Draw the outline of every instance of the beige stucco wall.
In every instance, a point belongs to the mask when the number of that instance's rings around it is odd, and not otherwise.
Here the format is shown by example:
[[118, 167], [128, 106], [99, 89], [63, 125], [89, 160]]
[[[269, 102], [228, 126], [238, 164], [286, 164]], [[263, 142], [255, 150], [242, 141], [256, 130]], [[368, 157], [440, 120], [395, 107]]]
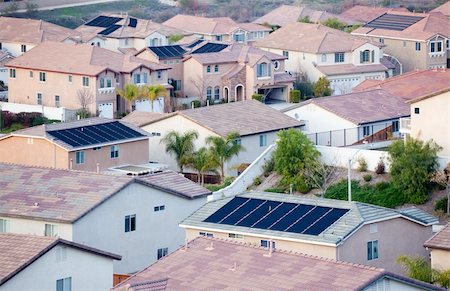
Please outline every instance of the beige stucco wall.
[[72, 229], [72, 224], [67, 223], [53, 222], [42, 220], [37, 220], [31, 219], [0, 216], [0, 220], [1, 219], [7, 220], [7, 224], [9, 228], [8, 232], [12, 233], [21, 234], [29, 234], [41, 236], [45, 236], [45, 224], [51, 224], [57, 226], [57, 236], [63, 239], [70, 240], [71, 242], [73, 234]]
[[21, 164], [33, 166], [50, 167], [65, 169], [69, 168], [68, 157], [68, 152], [45, 139], [39, 138], [31, 138], [15, 136], [12, 136], [7, 138], [0, 140], [0, 162], [9, 163]]
[[[432, 139], [443, 148], [439, 155], [446, 156], [450, 156], [450, 91], [418, 102], [416, 102], [411, 104], [411, 136], [425, 141]], [[419, 114], [415, 114], [415, 108], [419, 108], [420, 112]]]
[[432, 249], [431, 250], [431, 264], [432, 268], [442, 270], [450, 270], [450, 250]]

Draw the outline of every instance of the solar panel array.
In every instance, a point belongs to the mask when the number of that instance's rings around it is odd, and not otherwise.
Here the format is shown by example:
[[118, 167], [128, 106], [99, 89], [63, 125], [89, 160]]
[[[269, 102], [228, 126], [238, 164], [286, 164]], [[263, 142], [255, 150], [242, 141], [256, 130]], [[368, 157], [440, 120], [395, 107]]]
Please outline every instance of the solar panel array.
[[137, 25], [137, 19], [135, 18], [131, 18], [130, 17], [128, 26], [131, 27], [136, 27]]
[[206, 222], [253, 228], [311, 235], [319, 235], [350, 210], [346, 209], [334, 208], [320, 206], [282, 202], [258, 199], [251, 198], [235, 197], [203, 221]]
[[192, 52], [192, 54], [209, 53], [215, 52], [219, 52], [226, 48], [229, 45], [224, 44], [212, 43], [207, 43], [204, 45]]
[[84, 25], [99, 27], [102, 27], [107, 28], [114, 24], [123, 19], [124, 18], [116, 17], [103, 16], [99, 16], [94, 19]]
[[99, 32], [99, 34], [104, 35], [108, 35], [115, 31], [121, 27], [122, 26], [114, 24], [110, 26], [103, 30]]
[[384, 29], [401, 31], [409, 27], [424, 18], [420, 16], [397, 15], [393, 14], [384, 14], [364, 25], [366, 27]]
[[188, 48], [192, 48], [196, 46], [202, 42], [204, 41], [201, 39], [198, 40], [187, 46]]
[[46, 132], [55, 138], [64, 142], [74, 147], [86, 146], [133, 138], [145, 136], [144, 135], [116, 121], [107, 123], [66, 129], [51, 131]]
[[168, 58], [181, 57], [187, 52], [179, 45], [171, 45], [167, 46], [158, 46], [150, 47], [148, 48], [152, 51], [161, 59]]

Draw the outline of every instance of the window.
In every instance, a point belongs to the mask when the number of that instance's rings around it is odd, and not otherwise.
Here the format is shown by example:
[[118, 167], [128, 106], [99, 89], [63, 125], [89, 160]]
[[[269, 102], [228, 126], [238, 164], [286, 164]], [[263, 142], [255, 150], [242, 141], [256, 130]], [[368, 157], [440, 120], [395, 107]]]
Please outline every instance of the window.
[[230, 233], [229, 234], [229, 238], [239, 238], [240, 239], [244, 237], [244, 236], [240, 234]]
[[157, 71], [157, 79], [160, 80], [162, 79], [162, 71]]
[[245, 41], [245, 37], [244, 33], [238, 33], [234, 34], [234, 41], [237, 42], [243, 42]]
[[72, 83], [72, 75], [68, 75], [68, 82], [71, 83]]
[[335, 63], [340, 63], [344, 62], [345, 53], [341, 52], [337, 53], [335, 53]]
[[276, 70], [278, 70], [280, 66], [280, 63], [278, 61], [274, 61], [273, 63], [275, 71]]
[[58, 227], [57, 225], [49, 224], [45, 224], [44, 235], [50, 237], [54, 237], [58, 236]]
[[327, 60], [327, 55], [326, 54], [322, 54], [321, 56], [321, 60], [322, 62], [326, 62]]
[[406, 48], [407, 44], [407, 42], [405, 41], [403, 41], [403, 47]]
[[115, 145], [113, 145], [112, 147], [111, 145], [110, 157], [113, 158], [118, 158], [119, 156], [119, 146]]
[[384, 38], [379, 38], [379, 42], [383, 44], [384, 44]]
[[414, 108], [414, 113], [416, 114], [420, 114], [420, 108], [416, 108], [418, 107]]
[[[270, 241], [268, 240], [261, 240], [260, 245], [261, 247], [268, 248], [270, 245]], [[275, 249], [275, 241], [272, 241], [272, 249]]]
[[415, 49], [416, 51], [420, 51], [421, 49], [421, 43], [420, 42], [416, 42], [415, 45]]
[[199, 235], [202, 236], [211, 237], [212, 239], [213, 235], [212, 233], [203, 232], [199, 232]]
[[134, 84], [140, 84], [141, 82], [141, 75], [139, 74], [133, 74], [134, 82]]
[[128, 45], [129, 43], [129, 42], [128, 38], [125, 38], [125, 45]]
[[155, 212], [160, 211], [166, 210], [165, 209], [165, 205], [161, 205], [159, 206], [155, 206], [154, 209]]
[[435, 53], [442, 52], [442, 41], [431, 41], [430, 44], [430, 53]]
[[212, 96], [212, 89], [211, 87], [207, 87], [207, 91], [206, 96], [208, 100], [211, 100]]
[[2, 43], [0, 41], [0, 49], [2, 49]]
[[97, 42], [97, 46], [100, 47], [100, 42]]
[[360, 54], [360, 62], [362, 63], [369, 62], [370, 60], [370, 51], [368, 50], [364, 50], [366, 51], [361, 51]]
[[4, 219], [0, 219], [0, 233], [10, 232], [9, 231], [9, 220]]
[[24, 52], [22, 53], [26, 52], [27, 48], [26, 49], [26, 45], [21, 45], [21, 52]]
[[399, 121], [393, 121], [392, 124], [392, 132], [398, 132], [399, 130]]
[[264, 62], [257, 65], [257, 76], [258, 78], [263, 77], [269, 76], [268, 75], [267, 63]]
[[76, 154], [76, 164], [84, 164], [85, 160], [84, 151], [77, 151]]
[[259, 141], [260, 147], [266, 146], [267, 144], [267, 135], [263, 134], [265, 135], [260, 135], [259, 137]]
[[107, 79], [106, 80], [106, 87], [108, 88], [112, 88], [112, 80], [113, 79], [109, 78]]
[[136, 229], [136, 215], [128, 215], [126, 216], [125, 217], [125, 232], [129, 232], [137, 230]]
[[44, 82], [46, 81], [46, 73], [44, 72], [39, 72], [39, 81]]
[[60, 105], [60, 96], [59, 95], [55, 95], [55, 107], [58, 107], [59, 109]]
[[448, 51], [450, 48], [450, 43], [448, 39], [446, 41], [446, 47]]
[[71, 277], [67, 277], [67, 278], [57, 280], [56, 283], [56, 291], [71, 291], [72, 289], [71, 281]]
[[217, 85], [214, 89], [214, 100], [218, 101], [219, 99], [220, 101], [220, 89]]
[[29, 71], [29, 78], [33, 78], [34, 76], [34, 75], [33, 71]]
[[219, 72], [219, 65], [216, 64], [214, 67], [214, 72], [217, 73]]
[[215, 37], [216, 41], [222, 41], [222, 35], [216, 35]]
[[104, 78], [100, 78], [100, 88], [104, 88], [105, 86], [105, 82]]
[[368, 126], [364, 126], [363, 129], [363, 136], [367, 136], [370, 135], [370, 127]]
[[378, 245], [378, 240], [374, 240], [376, 241], [371, 241], [367, 242], [367, 260], [373, 260], [378, 259], [378, 252], [379, 254]]
[[66, 260], [67, 258], [67, 247], [63, 246], [62, 246], [55, 248], [56, 254], [56, 262], [61, 262]]
[[37, 105], [42, 105], [42, 93], [37, 93], [37, 101], [36, 99]]
[[235, 139], [234, 142], [235, 144], [240, 145], [241, 145], [241, 138], [237, 138], [239, 139]]
[[289, 58], [289, 51], [283, 51], [283, 56], [287, 58]]
[[16, 69], [10, 69], [10, 78], [16, 78]]
[[157, 258], [158, 260], [162, 258], [163, 257], [168, 255], [168, 249], [167, 247], [165, 248], [161, 248], [157, 250]]
[[96, 151], [100, 150], [102, 148], [100, 147], [94, 147], [93, 150]]
[[373, 223], [371, 224], [370, 225], [370, 232], [371, 234], [379, 232], [378, 231], [377, 223]]
[[211, 71], [211, 67], [209, 64], [207, 67], [207, 73], [210, 73]]
[[84, 76], [82, 78], [82, 85], [85, 87], [89, 87], [89, 78]]

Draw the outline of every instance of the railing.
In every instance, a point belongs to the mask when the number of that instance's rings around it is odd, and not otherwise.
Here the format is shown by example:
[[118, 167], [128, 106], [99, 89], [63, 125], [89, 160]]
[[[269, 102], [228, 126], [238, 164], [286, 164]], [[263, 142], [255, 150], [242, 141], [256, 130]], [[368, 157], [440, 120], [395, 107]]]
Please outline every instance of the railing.
[[411, 132], [411, 118], [400, 118], [400, 127], [399, 129], [400, 133], [405, 134], [405, 133], [408, 134]]

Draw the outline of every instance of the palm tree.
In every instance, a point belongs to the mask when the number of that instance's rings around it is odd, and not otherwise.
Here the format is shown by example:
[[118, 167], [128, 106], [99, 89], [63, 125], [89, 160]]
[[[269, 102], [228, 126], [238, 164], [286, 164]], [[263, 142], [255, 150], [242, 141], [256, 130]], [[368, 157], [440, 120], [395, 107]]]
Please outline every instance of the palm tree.
[[131, 103], [140, 96], [139, 88], [134, 84], [125, 84], [123, 91], [122, 89], [118, 89], [116, 90], [117, 94], [129, 102], [131, 106]]
[[187, 165], [192, 168], [198, 171], [198, 178], [197, 183], [201, 184], [203, 187], [204, 183], [204, 178], [205, 172], [212, 171], [214, 171], [217, 167], [217, 165], [214, 160], [211, 152], [207, 150], [204, 146], [197, 151], [195, 152], [189, 157]]
[[175, 155], [175, 158], [181, 172], [183, 172], [183, 167], [188, 163], [189, 157], [193, 154], [194, 150], [194, 140], [198, 138], [198, 131], [189, 131], [183, 134], [172, 130], [165, 135], [160, 142], [165, 144], [165, 150], [167, 153]]
[[147, 98], [151, 103], [152, 113], [153, 111], [153, 103], [155, 99], [161, 96], [167, 97], [167, 89], [163, 86], [159, 84], [156, 85], [144, 86], [141, 89], [141, 95]]
[[210, 150], [212, 154], [214, 160], [216, 164], [220, 169], [221, 173], [221, 182], [224, 182], [225, 173], [224, 164], [245, 149], [240, 143], [236, 143], [240, 136], [237, 132], [233, 132], [228, 134], [224, 137], [216, 136], [210, 136], [206, 139], [206, 143], [210, 146]]

